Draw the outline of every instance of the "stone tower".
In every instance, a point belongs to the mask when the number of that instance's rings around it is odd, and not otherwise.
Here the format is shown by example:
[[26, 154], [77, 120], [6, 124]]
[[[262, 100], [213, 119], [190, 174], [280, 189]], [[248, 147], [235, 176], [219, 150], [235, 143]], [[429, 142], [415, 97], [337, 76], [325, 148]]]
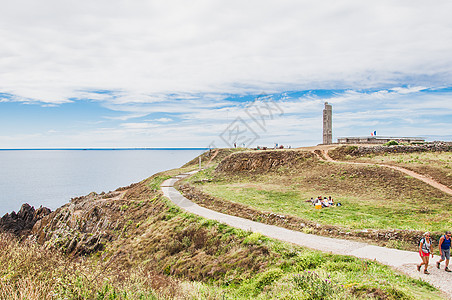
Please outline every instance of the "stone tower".
[[323, 111], [323, 144], [327, 145], [332, 144], [332, 106], [326, 102], [325, 103], [325, 107]]

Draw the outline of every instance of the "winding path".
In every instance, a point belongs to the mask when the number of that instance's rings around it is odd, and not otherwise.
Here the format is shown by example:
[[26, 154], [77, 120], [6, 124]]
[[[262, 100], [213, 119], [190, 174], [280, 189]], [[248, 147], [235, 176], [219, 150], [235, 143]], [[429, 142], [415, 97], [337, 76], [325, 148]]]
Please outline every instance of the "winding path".
[[431, 261], [429, 270], [432, 275], [427, 275], [417, 272], [415, 265], [420, 262], [420, 258], [417, 252], [406, 251], [370, 245], [365, 243], [326, 237], [308, 234], [271, 225], [264, 224], [246, 219], [217, 212], [200, 206], [186, 198], [178, 191], [173, 187], [176, 182], [197, 172], [197, 171], [185, 173], [164, 181], [161, 186], [164, 195], [176, 205], [189, 212], [205, 218], [211, 219], [244, 230], [255, 231], [272, 238], [317, 250], [337, 254], [354, 256], [360, 258], [374, 260], [397, 269], [414, 278], [421, 278], [437, 287], [445, 293], [448, 298], [452, 299], [452, 273], [447, 273], [443, 270], [438, 270], [434, 265], [439, 256], [434, 257]]
[[347, 164], [364, 165], [373, 165], [390, 168], [404, 173], [412, 177], [422, 181], [429, 185], [442, 191], [452, 196], [452, 189], [438, 182], [433, 179], [415, 172], [398, 166], [394, 166], [385, 164], [371, 163], [366, 163], [342, 161], [337, 161], [331, 158], [328, 154], [328, 150], [320, 150], [325, 158], [325, 159], [319, 154], [314, 152], [320, 160], [324, 160], [331, 162]]

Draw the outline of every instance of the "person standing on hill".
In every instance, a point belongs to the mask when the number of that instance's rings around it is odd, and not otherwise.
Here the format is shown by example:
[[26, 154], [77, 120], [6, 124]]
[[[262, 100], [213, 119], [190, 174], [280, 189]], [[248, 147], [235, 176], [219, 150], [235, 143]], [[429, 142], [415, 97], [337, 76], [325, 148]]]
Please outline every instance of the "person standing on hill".
[[424, 274], [431, 274], [428, 272], [429, 256], [431, 255], [433, 259], [433, 253], [431, 250], [431, 244], [432, 244], [429, 232], [425, 232], [427, 233], [424, 233], [424, 237], [420, 240], [419, 247], [419, 253], [422, 259], [422, 263], [419, 265], [417, 265], [417, 270], [420, 271], [422, 265], [424, 265]]
[[446, 272], [450, 272], [452, 271], [448, 268], [450, 257], [451, 237], [451, 231], [446, 231], [444, 235], [440, 238], [439, 243], [439, 252], [441, 257], [439, 261], [435, 264], [439, 270], [440, 266], [440, 263], [445, 260], [445, 270]]

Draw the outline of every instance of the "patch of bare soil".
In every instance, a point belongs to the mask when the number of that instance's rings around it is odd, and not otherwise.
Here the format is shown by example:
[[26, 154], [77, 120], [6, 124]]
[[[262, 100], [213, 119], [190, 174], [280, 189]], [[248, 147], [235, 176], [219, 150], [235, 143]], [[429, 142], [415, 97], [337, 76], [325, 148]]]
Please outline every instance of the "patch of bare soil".
[[[427, 165], [418, 166], [416, 165], [411, 165], [403, 164], [395, 162], [388, 162], [383, 165], [393, 166], [403, 168], [421, 175], [425, 177], [429, 184], [436, 187], [442, 189], [435, 183], [439, 183], [451, 189], [452, 189], [452, 173], [440, 169], [440, 168]], [[370, 159], [368, 163], [374, 163]]]
[[447, 172], [434, 167], [426, 166], [410, 166], [400, 165], [400, 166], [413, 171], [420, 174], [428, 176], [437, 182], [438, 182], [450, 188], [452, 188], [452, 176], [450, 172]]
[[312, 162], [317, 159], [314, 153], [305, 151], [295, 150], [290, 150], [280, 151], [275, 150], [271, 151], [242, 152], [233, 154], [222, 160], [216, 169], [217, 172], [226, 172], [230, 174], [237, 173], [252, 173], [256, 174], [276, 171], [281, 168], [287, 168], [285, 169], [295, 168], [302, 163]]

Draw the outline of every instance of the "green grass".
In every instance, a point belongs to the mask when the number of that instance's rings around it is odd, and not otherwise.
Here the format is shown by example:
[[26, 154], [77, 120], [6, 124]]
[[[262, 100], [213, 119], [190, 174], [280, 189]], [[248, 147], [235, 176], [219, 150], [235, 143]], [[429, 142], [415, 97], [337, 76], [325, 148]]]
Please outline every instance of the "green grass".
[[[255, 175], [245, 174], [224, 173], [218, 174], [211, 169], [199, 173], [187, 181], [211, 195], [225, 200], [244, 204], [260, 210], [292, 215], [329, 225], [339, 225], [347, 228], [360, 229], [368, 228], [379, 229], [407, 229], [435, 231], [444, 231], [452, 226], [452, 222], [450, 218], [449, 208], [452, 203], [452, 197], [418, 180], [399, 172], [387, 168], [318, 162], [319, 163], [299, 167], [295, 176], [283, 172], [273, 172]], [[304, 200], [319, 196], [333, 196], [336, 203], [341, 202], [344, 206], [317, 210]]]
[[370, 228], [375, 229], [408, 229], [438, 231], [443, 231], [450, 227], [451, 223], [444, 223], [444, 219], [436, 220], [435, 217], [442, 214], [443, 212], [434, 208], [426, 213], [420, 213], [419, 208], [399, 206], [368, 204], [364, 205], [359, 197], [341, 196], [335, 196], [335, 202], [341, 202], [342, 207], [332, 207], [319, 210], [315, 210], [311, 204], [304, 201], [313, 195], [317, 195], [316, 191], [301, 191], [294, 189], [283, 191], [274, 190], [283, 187], [265, 186], [265, 190], [261, 185], [256, 184], [251, 188], [249, 183], [244, 185], [238, 184], [205, 184], [202, 189], [209, 194], [230, 201], [247, 205], [263, 211], [270, 211], [276, 213], [289, 214], [325, 224], [335, 225], [339, 225], [347, 228], [358, 229]]
[[[173, 170], [157, 175], [131, 188], [118, 203], [108, 203], [102, 209], [120, 212], [114, 217], [119, 224], [129, 224], [124, 235], [119, 235], [107, 244], [104, 250], [87, 257], [72, 257], [50, 248], [51, 244], [40, 246], [31, 242], [20, 243], [7, 235], [0, 235], [0, 298], [5, 299], [251, 299], [366, 299], [376, 294], [385, 299], [441, 299], [441, 295], [434, 287], [420, 280], [412, 279], [378, 263], [347, 256], [327, 254], [271, 239], [260, 234], [237, 229], [184, 212], [163, 198], [158, 190], [161, 182], [179, 171]], [[298, 197], [304, 197], [296, 183], [287, 184], [266, 182], [267, 190], [261, 186], [250, 186], [249, 179], [244, 187], [242, 182], [233, 188], [241, 189], [232, 194], [252, 194], [267, 206], [304, 209], [304, 203], [290, 202]], [[189, 179], [205, 187], [214, 187], [207, 180], [214, 179], [213, 169], [209, 169]], [[231, 187], [229, 178], [223, 178], [224, 193]]]
[[[159, 274], [148, 268], [145, 263], [130, 269], [93, 257], [74, 259], [64, 255], [57, 251], [44, 248], [32, 243], [19, 243], [8, 236], [0, 235], [2, 250], [0, 257], [0, 298], [5, 299], [250, 299], [250, 297], [258, 299], [361, 299], [372, 292], [377, 291], [389, 299], [441, 299], [439, 292], [432, 286], [420, 280], [412, 279], [378, 263], [346, 256], [326, 254], [277, 241], [258, 234], [235, 229], [225, 225], [178, 212], [175, 217], [178, 221], [170, 223], [175, 231], [183, 232], [184, 228], [174, 225], [188, 220], [192, 225], [196, 223], [197, 228], [214, 233], [210, 238], [211, 242], [219, 239], [233, 244], [232, 251], [218, 252], [214, 256], [220, 257], [226, 254], [230, 256], [229, 264], [222, 276], [215, 276], [204, 282], [197, 281], [177, 280]], [[213, 263], [208, 260], [198, 261], [190, 256], [178, 258], [168, 269], [168, 273], [179, 264], [186, 268], [198, 263], [204, 269]], [[242, 268], [254, 261], [266, 262], [265, 268]], [[256, 249], [266, 251], [264, 257], [256, 257]], [[189, 266], [183, 260], [190, 261]]]

